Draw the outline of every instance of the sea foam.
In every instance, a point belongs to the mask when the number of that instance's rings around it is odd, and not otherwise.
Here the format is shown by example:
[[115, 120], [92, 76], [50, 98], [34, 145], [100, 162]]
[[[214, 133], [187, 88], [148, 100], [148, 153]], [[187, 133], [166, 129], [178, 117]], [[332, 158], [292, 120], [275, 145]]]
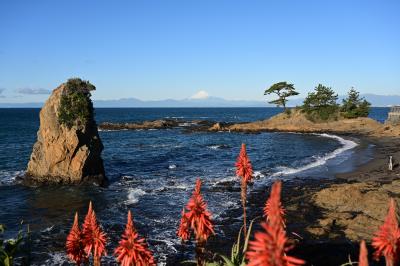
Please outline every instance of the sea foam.
[[320, 166], [324, 165], [327, 161], [336, 157], [344, 152], [352, 149], [358, 145], [356, 142], [339, 137], [339, 136], [327, 134], [323, 133], [324, 134], [312, 134], [315, 135], [321, 136], [323, 137], [335, 139], [340, 142], [342, 146], [339, 148], [323, 156], [317, 157], [316, 160], [310, 163], [300, 167], [296, 168], [285, 167], [281, 167], [280, 170], [272, 175], [273, 177], [285, 175], [290, 175], [294, 174]]
[[130, 188], [128, 194], [128, 199], [126, 201], [127, 204], [134, 204], [138, 202], [140, 197], [146, 194], [146, 192], [139, 188]]

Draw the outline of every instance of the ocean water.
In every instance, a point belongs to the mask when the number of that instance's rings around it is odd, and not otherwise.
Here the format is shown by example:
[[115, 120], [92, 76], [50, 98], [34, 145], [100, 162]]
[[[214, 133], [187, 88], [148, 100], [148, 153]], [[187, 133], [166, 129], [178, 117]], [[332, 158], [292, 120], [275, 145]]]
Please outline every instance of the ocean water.
[[[107, 188], [87, 186], [52, 186], [33, 188], [24, 187], [15, 183], [15, 177], [24, 173], [39, 126], [38, 109], [0, 109], [0, 223], [7, 225], [7, 236], [15, 235], [20, 228], [20, 221], [30, 225], [33, 243], [32, 265], [69, 265], [64, 252], [65, 238], [71, 226], [74, 213], [79, 212], [81, 222], [87, 210], [88, 201], [92, 200], [99, 221], [108, 235], [108, 251], [111, 255], [123, 230], [128, 209], [132, 211], [138, 231], [146, 237], [160, 265], [164, 265], [182, 255], [180, 242], [176, 235], [181, 210], [191, 195], [196, 178], [201, 178], [203, 182], [202, 190], [216, 225], [216, 237], [223, 238], [227, 230], [240, 228], [241, 217], [231, 217], [227, 224], [227, 216], [240, 208], [240, 190], [235, 173], [234, 164], [242, 142], [246, 143], [255, 173], [255, 180], [249, 194], [268, 185], [275, 179], [308, 178], [330, 178], [339, 168], [348, 170], [360, 163], [355, 154], [360, 141], [323, 134], [264, 133], [252, 134], [220, 132], [214, 133], [186, 133], [183, 128], [162, 130], [112, 131], [99, 132], [104, 145], [103, 157], [110, 184]], [[268, 118], [280, 112], [279, 108], [134, 108], [130, 109], [96, 109], [96, 121], [118, 122], [151, 120], [165, 118], [193, 119], [236, 122], [245, 122]], [[389, 108], [373, 108], [370, 116], [381, 122], [385, 120]], [[112, 256], [105, 260], [112, 263]]]

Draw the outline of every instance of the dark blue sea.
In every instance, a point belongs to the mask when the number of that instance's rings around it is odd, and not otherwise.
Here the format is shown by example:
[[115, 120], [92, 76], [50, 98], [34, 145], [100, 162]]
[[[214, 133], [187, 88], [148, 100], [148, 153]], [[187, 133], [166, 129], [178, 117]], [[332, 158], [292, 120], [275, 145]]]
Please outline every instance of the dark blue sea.
[[[72, 223], [73, 215], [77, 210], [82, 220], [86, 212], [88, 203], [92, 199], [99, 221], [109, 236], [108, 252], [111, 256], [123, 229], [128, 209], [132, 211], [139, 233], [146, 237], [160, 265], [164, 265], [181, 252], [180, 242], [176, 235], [181, 210], [189, 198], [196, 178], [200, 177], [203, 182], [203, 193], [216, 225], [216, 237], [223, 239], [227, 231], [240, 229], [241, 217], [227, 217], [236, 209], [240, 208], [239, 184], [235, 176], [234, 164], [242, 142], [246, 143], [255, 173], [255, 181], [250, 193], [269, 185], [276, 178], [287, 179], [332, 178], [335, 173], [348, 171], [369, 159], [365, 148], [362, 156], [356, 156], [361, 144], [359, 140], [329, 135], [280, 133], [268, 133], [254, 134], [219, 132], [215, 133], [189, 133], [182, 128], [162, 130], [101, 131], [100, 136], [104, 145], [103, 157], [110, 184], [107, 188], [87, 186], [53, 186], [33, 188], [21, 186], [15, 183], [15, 177], [24, 174], [39, 126], [39, 109], [0, 109], [0, 223], [7, 226], [6, 236], [10, 237], [16, 234], [21, 227], [20, 223], [29, 224], [32, 232], [32, 265], [68, 265], [64, 250], [65, 239]], [[187, 120], [206, 120], [232, 122], [246, 122], [268, 118], [282, 111], [278, 108], [131, 108], [127, 109], [96, 109], [96, 122], [128, 122], [169, 118]], [[373, 108], [370, 116], [383, 123], [387, 115], [388, 108]]]

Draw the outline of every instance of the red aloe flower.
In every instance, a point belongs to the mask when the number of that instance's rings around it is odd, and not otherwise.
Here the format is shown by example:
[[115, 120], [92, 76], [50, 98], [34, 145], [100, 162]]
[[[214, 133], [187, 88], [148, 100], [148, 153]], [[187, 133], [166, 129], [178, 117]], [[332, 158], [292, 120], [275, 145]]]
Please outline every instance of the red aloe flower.
[[249, 248], [245, 255], [249, 261], [248, 266], [290, 266], [303, 265], [305, 261], [286, 255], [286, 253], [290, 248], [287, 243], [288, 240], [286, 236], [286, 232], [283, 225], [283, 221], [282, 212], [283, 208], [280, 201], [281, 185], [281, 181], [276, 181], [273, 185], [269, 199], [267, 201], [267, 214], [268, 218], [267, 222], [261, 224], [263, 231], [255, 233], [255, 239], [249, 243]]
[[399, 256], [399, 249], [400, 231], [398, 225], [396, 210], [396, 205], [395, 200], [392, 198], [390, 198], [388, 213], [385, 219], [384, 223], [376, 233], [372, 240], [372, 245], [376, 250], [374, 254], [375, 259], [378, 260], [382, 256], [384, 256], [386, 260], [386, 265], [390, 266], [394, 265], [398, 262]]
[[246, 216], [246, 212], [247, 190], [247, 185], [251, 180], [253, 175], [253, 171], [252, 166], [247, 154], [246, 149], [246, 145], [243, 143], [238, 157], [235, 165], [236, 167], [236, 175], [240, 177], [241, 177], [241, 199], [243, 210], [243, 229], [244, 237], [245, 239], [247, 235]]
[[86, 261], [86, 254], [84, 250], [83, 237], [83, 236], [78, 224], [78, 213], [76, 213], [75, 216], [72, 228], [71, 228], [70, 232], [67, 237], [66, 244], [66, 249], [68, 257], [75, 262], [78, 266], [82, 264], [81, 263]]
[[252, 164], [251, 163], [248, 157], [246, 150], [246, 146], [243, 142], [240, 153], [238, 157], [235, 165], [236, 167], [236, 175], [242, 178], [242, 181], [247, 184], [247, 183], [251, 181], [253, 174]]
[[106, 244], [106, 235], [101, 229], [97, 222], [95, 213], [92, 208], [92, 204], [90, 201], [88, 212], [85, 218], [83, 226], [83, 230], [82, 230], [86, 254], [89, 256], [93, 253], [94, 261], [94, 265], [100, 265], [100, 260], [102, 255], [106, 255], [105, 242]]
[[285, 211], [281, 203], [281, 194], [282, 182], [280, 181], [275, 181], [273, 185], [272, 186], [270, 196], [266, 202], [264, 209], [264, 215], [267, 219], [268, 220], [275, 219], [277, 220], [272, 222], [276, 222], [284, 227], [285, 223], [284, 219]]
[[190, 236], [190, 223], [188, 219], [186, 212], [185, 214], [185, 210], [183, 207], [181, 215], [182, 213], [182, 215], [179, 228], [178, 229], [177, 233], [178, 237], [182, 239], [182, 241], [184, 241], [189, 240]]
[[211, 213], [207, 209], [207, 204], [204, 200], [201, 194], [200, 190], [201, 184], [201, 180], [197, 179], [196, 183], [196, 187], [190, 199], [187, 204], [186, 208], [188, 212], [186, 214], [187, 219], [190, 226], [194, 231], [196, 238], [197, 242], [205, 242], [211, 234], [214, 234], [213, 226], [211, 218]]
[[362, 240], [360, 244], [360, 248], [359, 257], [358, 266], [367, 266], [369, 265], [368, 260], [368, 252], [366, 246], [366, 244], [364, 240]]
[[306, 262], [300, 259], [286, 255], [286, 252], [290, 249], [287, 245], [287, 241], [286, 234], [282, 226], [276, 224], [262, 223], [263, 232], [255, 232], [255, 240], [249, 242], [249, 248], [246, 253], [246, 257], [248, 260], [247, 266], [293, 266], [302, 265]]
[[119, 242], [119, 246], [115, 249], [114, 254], [117, 255], [117, 261], [123, 266], [129, 266], [133, 265], [140, 266], [149, 266], [156, 265], [152, 254], [148, 247], [144, 238], [140, 238], [134, 227], [132, 216], [130, 211], [128, 211], [127, 224], [121, 240]]

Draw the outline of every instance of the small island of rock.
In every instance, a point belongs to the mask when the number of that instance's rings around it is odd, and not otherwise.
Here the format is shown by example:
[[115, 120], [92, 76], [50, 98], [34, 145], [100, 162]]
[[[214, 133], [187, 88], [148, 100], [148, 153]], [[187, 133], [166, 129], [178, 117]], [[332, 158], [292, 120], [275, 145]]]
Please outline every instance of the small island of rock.
[[23, 179], [23, 183], [28, 185], [47, 184], [70, 184], [93, 183], [100, 185], [105, 185], [107, 181], [101, 156], [103, 145], [99, 136], [96, 123], [94, 119], [93, 105], [90, 96], [95, 87], [87, 81], [76, 78], [67, 81], [54, 90], [49, 98], [45, 103], [40, 112], [40, 126], [27, 169], [25, 177]]

